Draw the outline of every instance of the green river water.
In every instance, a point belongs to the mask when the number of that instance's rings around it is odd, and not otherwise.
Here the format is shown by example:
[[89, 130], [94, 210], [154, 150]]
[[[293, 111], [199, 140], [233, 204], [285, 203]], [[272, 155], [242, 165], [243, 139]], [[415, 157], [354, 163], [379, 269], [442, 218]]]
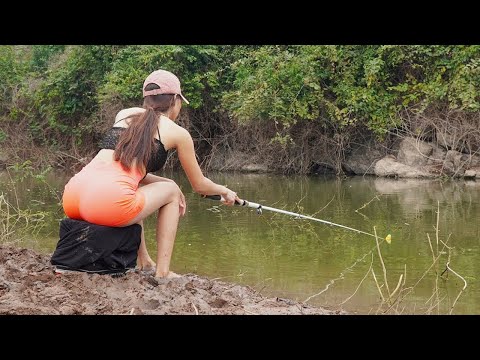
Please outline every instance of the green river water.
[[[480, 226], [477, 218], [480, 214], [480, 182], [471, 181], [407, 180], [356, 177], [344, 179], [317, 177], [288, 177], [276, 175], [210, 173], [209, 177], [216, 182], [227, 185], [245, 199], [265, 205], [308, 215], [371, 233], [376, 229], [380, 238], [392, 234], [391, 245], [383, 240], [380, 245], [386, 269], [390, 293], [396, 288], [401, 274], [406, 274], [403, 293], [409, 292], [394, 308], [398, 313], [443, 314], [448, 312], [465, 284], [463, 280], [450, 272], [437, 280], [434, 267], [422, 278], [433, 261], [427, 233], [431, 239], [433, 251], [439, 251], [438, 272], [443, 272], [450, 256], [449, 266], [468, 283], [455, 305], [453, 314], [480, 314], [479, 290], [480, 268]], [[219, 202], [204, 199], [193, 192], [183, 173], [163, 174], [172, 178], [183, 188], [187, 201], [187, 214], [180, 222], [171, 265], [173, 272], [192, 273], [250, 286], [267, 296], [287, 297], [300, 301], [308, 300], [309, 304], [361, 314], [376, 313], [381, 299], [372, 274], [366, 275], [373, 258], [373, 269], [383, 293], [387, 294], [382, 268], [373, 237], [336, 227], [265, 211], [260, 216], [252, 209], [222, 206]], [[18, 198], [18, 208], [32, 212], [43, 212], [45, 216], [35, 234], [18, 234], [14, 241], [16, 245], [32, 248], [44, 253], [52, 253], [58, 240], [59, 222], [64, 216], [60, 203], [61, 192], [68, 178], [60, 173], [49, 174], [44, 182], [30, 178], [12, 183], [4, 171], [0, 176], [0, 191], [14, 204]], [[155, 219], [152, 215], [145, 223], [147, 244], [153, 259], [155, 254]], [[439, 209], [438, 228], [438, 242], [436, 237], [437, 205]]]

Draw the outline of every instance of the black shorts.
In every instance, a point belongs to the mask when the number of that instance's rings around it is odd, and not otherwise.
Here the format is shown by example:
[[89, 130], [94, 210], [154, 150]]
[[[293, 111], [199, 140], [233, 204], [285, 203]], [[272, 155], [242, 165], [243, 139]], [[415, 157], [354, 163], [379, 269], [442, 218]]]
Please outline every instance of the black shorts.
[[51, 258], [51, 264], [58, 268], [58, 269], [103, 274], [119, 274], [135, 268], [136, 264], [138, 250], [141, 240], [141, 226], [137, 224], [124, 227], [112, 227], [97, 225], [82, 221], [67, 218], [60, 221], [60, 239], [54, 252]]

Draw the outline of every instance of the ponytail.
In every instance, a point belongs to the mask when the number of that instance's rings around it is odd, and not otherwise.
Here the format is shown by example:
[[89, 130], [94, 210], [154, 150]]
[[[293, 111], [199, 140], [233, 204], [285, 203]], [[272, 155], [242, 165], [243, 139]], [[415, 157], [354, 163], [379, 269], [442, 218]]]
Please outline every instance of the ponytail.
[[148, 107], [145, 112], [140, 115], [133, 117], [128, 127], [120, 136], [114, 152], [114, 160], [120, 162], [124, 169], [128, 171], [134, 167], [135, 167], [142, 172], [146, 172], [147, 167], [154, 145], [154, 141], [156, 130], [158, 126], [157, 115], [152, 107]]

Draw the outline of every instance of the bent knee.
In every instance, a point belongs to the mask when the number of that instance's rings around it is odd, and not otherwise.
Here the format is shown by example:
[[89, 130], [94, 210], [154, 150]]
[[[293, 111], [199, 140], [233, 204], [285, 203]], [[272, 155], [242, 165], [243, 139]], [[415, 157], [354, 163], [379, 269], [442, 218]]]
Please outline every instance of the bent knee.
[[170, 183], [162, 183], [161, 186], [161, 191], [163, 191], [170, 201], [171, 202], [180, 200], [181, 193], [180, 189], [176, 183], [172, 183], [168, 182]]

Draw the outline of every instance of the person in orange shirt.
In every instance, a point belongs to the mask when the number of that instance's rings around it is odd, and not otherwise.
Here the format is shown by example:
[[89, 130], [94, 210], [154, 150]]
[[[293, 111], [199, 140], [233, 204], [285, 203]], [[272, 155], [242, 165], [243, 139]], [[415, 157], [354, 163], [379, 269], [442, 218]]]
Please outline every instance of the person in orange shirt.
[[[194, 191], [202, 195], [222, 195], [225, 205], [231, 205], [240, 200], [235, 192], [224, 186], [215, 183], [204, 176], [196, 159], [192, 137], [187, 130], [175, 123], [182, 106], [182, 101], [189, 103], [182, 94], [179, 80], [173, 73], [163, 70], [158, 70], [151, 73], [144, 82], [143, 88], [144, 106], [121, 110], [117, 115], [113, 126], [104, 137], [100, 150], [91, 162], [69, 180], [65, 187], [63, 197], [63, 208], [69, 218], [112, 227], [123, 227], [135, 224], [142, 224], [142, 238], [138, 253], [137, 264], [139, 268], [144, 270], [155, 269], [155, 276], [171, 278], [180, 276], [169, 270], [179, 218], [185, 214], [186, 208], [185, 197], [176, 183], [172, 180], [151, 174], [164, 166], [169, 150], [176, 149], [182, 166]], [[143, 219], [158, 210], [157, 227], [156, 226], [157, 253], [156, 264], [149, 255], [145, 243], [143, 231]]]

